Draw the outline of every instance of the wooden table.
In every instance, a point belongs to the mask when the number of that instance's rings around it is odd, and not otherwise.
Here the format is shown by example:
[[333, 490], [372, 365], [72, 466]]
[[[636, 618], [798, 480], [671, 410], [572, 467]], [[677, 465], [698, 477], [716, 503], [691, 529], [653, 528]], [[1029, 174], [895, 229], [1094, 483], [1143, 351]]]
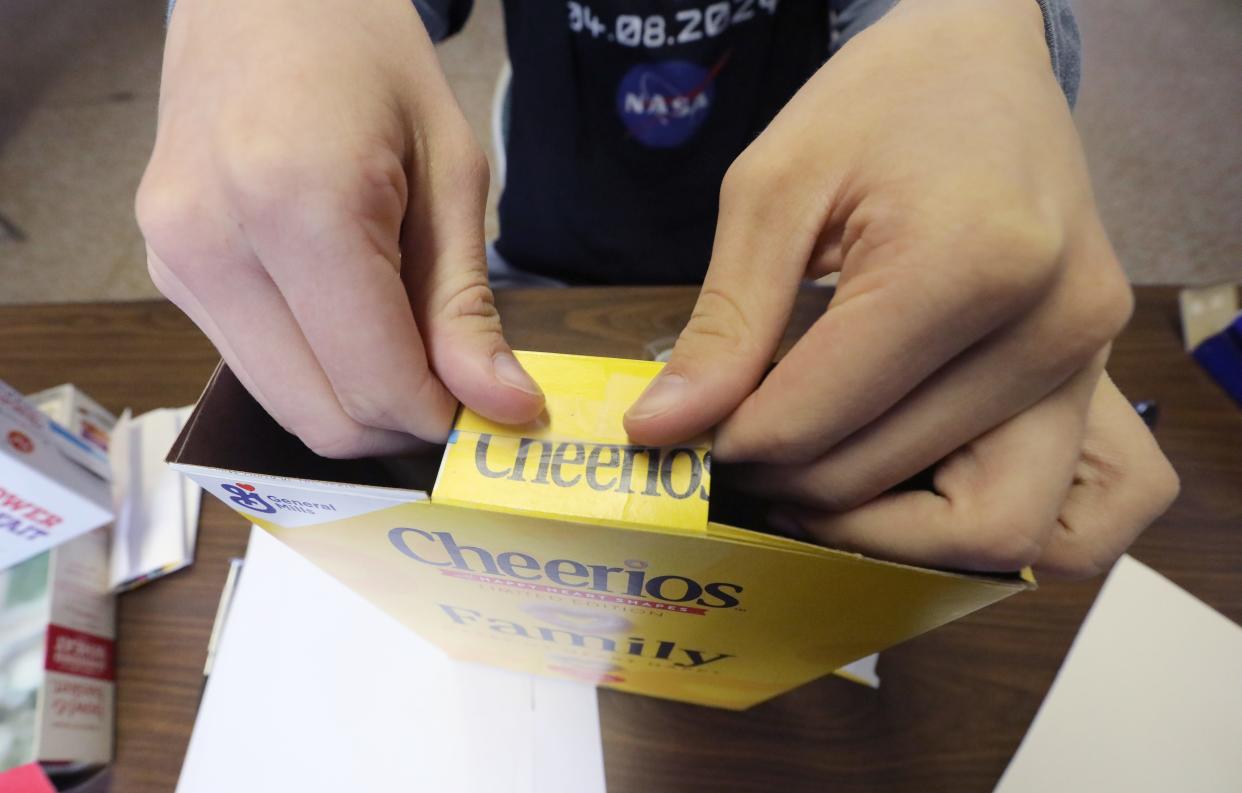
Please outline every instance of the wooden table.
[[[600, 696], [607, 778], [612, 793], [672, 791], [991, 791], [1030, 723], [1101, 583], [1050, 584], [883, 653], [880, 668], [884, 686], [877, 692], [828, 677], [741, 714], [603, 691]], [[1176, 328], [1176, 293], [1171, 288], [1140, 288], [1136, 316], [1115, 348], [1111, 369], [1120, 387], [1132, 398], [1158, 399], [1164, 412], [1157, 434], [1183, 479], [1179, 502], [1133, 547], [1133, 554], [1232, 619], [1242, 622], [1242, 413], [1181, 349]], [[117, 743], [114, 790], [122, 793], [172, 791], [195, 716], [207, 639], [229, 558], [243, 555], [248, 526], [216, 499], [205, 498], [194, 567], [119, 598]], [[211, 346], [179, 312], [164, 303], [0, 307], [0, 377], [26, 393], [71, 380], [109, 408], [142, 410], [193, 402], [217, 360]], [[510, 292], [499, 297], [509, 336], [517, 348], [641, 357], [647, 341], [675, 334], [688, 316], [696, 292], [690, 288]], [[824, 295], [804, 294], [792, 328], [805, 327], [823, 304]]]

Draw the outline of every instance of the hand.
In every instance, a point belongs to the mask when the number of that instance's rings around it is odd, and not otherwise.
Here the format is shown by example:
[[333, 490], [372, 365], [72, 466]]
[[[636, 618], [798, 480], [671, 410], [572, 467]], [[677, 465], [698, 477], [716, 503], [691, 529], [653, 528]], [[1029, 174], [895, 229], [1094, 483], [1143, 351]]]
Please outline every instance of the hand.
[[243, 384], [279, 423], [321, 455], [338, 457], [396, 453], [447, 436], [457, 398], [488, 418], [509, 422], [530, 420], [542, 409], [542, 393], [517, 362], [505, 341], [487, 282], [482, 217], [488, 182], [487, 163], [445, 81], [424, 27], [408, 0], [294, 2], [290, 0], [179, 0], [172, 18], [166, 47], [156, 144], [137, 196], [136, 211], [148, 248], [149, 270], [158, 288], [189, 315], [210, 338]]
[[[774, 524], [788, 532], [837, 548], [850, 549], [888, 559], [938, 567], [997, 570], [1032, 564], [1041, 577], [1082, 578], [1105, 572], [1150, 523], [1166, 510], [1178, 494], [1178, 477], [1133, 407], [1108, 378], [1087, 370], [1037, 405], [952, 454], [933, 473], [934, 490], [889, 493], [842, 515], [799, 509], [776, 514]], [[1077, 401], [1085, 395], [1090, 397], [1085, 429], [1076, 421]], [[1069, 457], [1072, 477], [1068, 487], [1060, 475]]]
[[[734, 164], [724, 179], [713, 256], [701, 296], [665, 370], [628, 413], [626, 427], [636, 443], [669, 444], [723, 421], [716, 435], [716, 459], [779, 465], [765, 483], [782, 482], [781, 496], [829, 512], [846, 513], [1028, 412], [1050, 413], [1067, 425], [1058, 437], [1080, 434], [1087, 402], [1081, 395], [1100, 365], [1099, 354], [1127, 322], [1133, 299], [1097, 215], [1083, 157], [1065, 99], [1051, 72], [1039, 8], [1033, 0], [907, 0], [847, 45], [810, 80]], [[800, 281], [835, 271], [841, 276], [829, 308], [760, 384], [787, 321]], [[987, 534], [961, 538], [952, 556], [964, 567], [1020, 568], [1031, 554], [1019, 539], [1000, 550]], [[1060, 442], [1058, 485], [1046, 485], [1041, 514], [1053, 516], [1070, 481], [1076, 450]], [[887, 547], [897, 559], [919, 556], [920, 526], [908, 525]], [[1014, 465], [1004, 492], [1021, 491], [1030, 472]], [[1056, 407], [1040, 407], [1059, 391]]]

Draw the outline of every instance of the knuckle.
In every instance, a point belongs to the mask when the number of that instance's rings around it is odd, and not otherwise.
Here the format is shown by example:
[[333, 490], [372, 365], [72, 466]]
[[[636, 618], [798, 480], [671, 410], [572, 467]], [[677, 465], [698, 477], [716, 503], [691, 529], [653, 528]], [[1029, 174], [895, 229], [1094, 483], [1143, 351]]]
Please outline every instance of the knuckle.
[[457, 175], [463, 182], [486, 191], [490, 183], [490, 166], [487, 158], [481, 147], [474, 140], [472, 136], [467, 138], [468, 144], [464, 146], [457, 159], [456, 167], [458, 171]]
[[1161, 462], [1158, 466], [1146, 490], [1151, 494], [1156, 506], [1155, 514], [1157, 516], [1169, 508], [1176, 501], [1181, 491], [1181, 482], [1178, 474], [1170, 462], [1162, 456]]
[[807, 463], [790, 462], [787, 449], [777, 453], [782, 459], [778, 461], [762, 460], [765, 464], [757, 468], [763, 472], [761, 480], [770, 493], [786, 498], [798, 505], [833, 514], [843, 513], [859, 506], [867, 500], [866, 486], [854, 477], [850, 477], [843, 467], [835, 465], [830, 461]]
[[1128, 283], [1119, 270], [1111, 268], [1098, 285], [1085, 295], [1084, 305], [1080, 309], [1079, 316], [1097, 348], [1113, 340], [1124, 328], [1129, 321], [1134, 309], [1133, 293]]
[[321, 457], [343, 459], [364, 456], [370, 452], [370, 446], [364, 434], [360, 429], [346, 425], [332, 425], [324, 423], [317, 423], [312, 426], [301, 427], [297, 426], [287, 426], [286, 430], [298, 437], [313, 453]]
[[754, 169], [751, 165], [754, 156], [746, 150], [733, 160], [727, 168], [721, 182], [721, 196], [732, 196], [745, 192], [751, 182]]
[[1054, 578], [1070, 581], [1094, 578], [1109, 569], [1120, 555], [1120, 551], [1115, 555], [1107, 555], [1092, 553], [1070, 553], [1060, 554], [1051, 559], [1041, 559], [1039, 566], [1039, 573], [1048, 575]]
[[[782, 422], [776, 424], [757, 441], [755, 451], [758, 458], [773, 462], [789, 464], [808, 463], [807, 455], [800, 453], [806, 442], [805, 436], [790, 425]], [[837, 502], [833, 495], [840, 491], [824, 481], [822, 468], [810, 480], [809, 487], [824, 507], [829, 508]]]
[[252, 138], [243, 142], [235, 142], [225, 145], [222, 160], [228, 180], [243, 209], [253, 211], [267, 210], [293, 191], [303, 182], [306, 169], [314, 166], [293, 152], [289, 147], [270, 138]]
[[1132, 478], [1129, 487], [1138, 503], [1146, 506], [1142, 511], [1141, 522], [1145, 525], [1156, 519], [1168, 509], [1180, 494], [1181, 485], [1180, 478], [1170, 462], [1162, 453], [1157, 452], [1154, 459]]
[[230, 186], [244, 215], [253, 216], [284, 213], [297, 205], [297, 199], [309, 191], [328, 194], [334, 203], [334, 209], [352, 216], [374, 216], [381, 213], [402, 214], [407, 193], [404, 168], [396, 155], [382, 146], [360, 145], [333, 145], [316, 148], [304, 145], [292, 146], [275, 137], [248, 140], [244, 145], [231, 145], [224, 158]]
[[368, 394], [354, 390], [348, 391], [338, 391], [337, 396], [342, 409], [349, 418], [363, 426], [393, 429], [400, 426], [397, 417], [396, 406], [375, 398]]
[[193, 191], [181, 186], [172, 180], [148, 169], [141, 182], [135, 196], [135, 216], [143, 237], [152, 248], [163, 255], [165, 251], [179, 247], [186, 238], [187, 232], [194, 228], [199, 218], [199, 208]]
[[806, 500], [813, 506], [826, 512], [834, 514], [845, 513], [862, 505], [866, 500], [857, 489], [852, 488], [847, 485], [834, 484], [821, 481], [805, 492]]
[[689, 320], [683, 330], [678, 343], [704, 341], [728, 351], [745, 354], [747, 346], [747, 341], [753, 337], [745, 311], [733, 296], [716, 287], [705, 286], [701, 292]]
[[1047, 532], [1037, 518], [1015, 515], [972, 522], [970, 528], [962, 531], [957, 542], [956, 555], [970, 564], [973, 568], [990, 571], [1016, 571], [1033, 564], [1040, 559], [1043, 551], [1043, 543], [1040, 538]]
[[[721, 181], [720, 197], [722, 204], [735, 205], [740, 202], [751, 203], [751, 197], [765, 192], [763, 188], [777, 178], [776, 171], [756, 143], [752, 144], [733, 160], [727, 169]], [[782, 157], [775, 162], [785, 162]]]
[[969, 230], [981, 254], [973, 258], [968, 273], [983, 300], [1005, 305], [1026, 303], [1049, 288], [1058, 268], [1063, 244], [1061, 235], [1055, 227], [1036, 221], [1027, 213], [1008, 215], [992, 213], [981, 227]]
[[449, 185], [458, 190], [468, 187], [474, 190], [486, 191], [490, 184], [490, 166], [487, 157], [463, 116], [436, 129], [434, 141], [423, 155], [427, 160], [423, 165], [437, 184]]
[[382, 217], [391, 213], [395, 218], [404, 214], [408, 195], [408, 189], [404, 166], [394, 153], [382, 147], [375, 147], [340, 153], [334, 159], [327, 185], [342, 195], [347, 205], [352, 205], [357, 213], [370, 217]]
[[1079, 292], [1072, 297], [1070, 307], [1063, 316], [1065, 327], [1074, 329], [1072, 333], [1063, 334], [1061, 343], [1055, 353], [1060, 360], [1073, 362], [1077, 365], [1086, 365], [1115, 339], [1125, 327], [1133, 309], [1133, 297], [1128, 284], [1122, 275], [1104, 277], [1096, 288]]
[[474, 319], [499, 326], [499, 314], [496, 308], [494, 295], [486, 281], [486, 276], [481, 273], [472, 271], [450, 286], [447, 298], [444, 302], [444, 316], [448, 320]]
[[[808, 465], [801, 474], [793, 477], [792, 482], [798, 488], [800, 496], [810, 505], [830, 513], [843, 513], [859, 507], [878, 494], [875, 478], [846, 459], [835, 459], [831, 455]], [[785, 434], [784, 439], [786, 446], [779, 453], [787, 459], [792, 456], [796, 458], [814, 457], [814, 452], [807, 448], [805, 438], [799, 439]]]
[[171, 298], [174, 280], [190, 288], [201, 285], [205, 278], [215, 278], [222, 263], [228, 264], [227, 247], [216, 233], [217, 225], [211, 210], [200, 202], [194, 192], [173, 181], [158, 177], [144, 177], [135, 197], [135, 214], [140, 230], [152, 256], [148, 256], [147, 267], [153, 281], [162, 293]]

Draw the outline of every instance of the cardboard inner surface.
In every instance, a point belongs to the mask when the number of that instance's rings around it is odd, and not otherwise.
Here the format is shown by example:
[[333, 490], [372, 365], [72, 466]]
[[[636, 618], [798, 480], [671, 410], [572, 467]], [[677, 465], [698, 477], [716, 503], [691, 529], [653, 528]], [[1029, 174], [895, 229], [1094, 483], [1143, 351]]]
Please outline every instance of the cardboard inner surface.
[[[168, 462], [272, 476], [380, 487], [390, 487], [431, 491], [444, 446], [429, 446], [425, 454], [390, 461], [377, 459], [336, 460], [317, 456], [299, 440], [279, 426], [250, 395], [227, 366], [221, 363], [210, 380], [193, 414], [169, 453]], [[199, 425], [216, 429], [206, 432], [193, 431]]]
[[[426, 453], [388, 459], [335, 460], [317, 456], [295, 437], [279, 426], [246, 390], [227, 366], [221, 362], [210, 380], [193, 414], [168, 455], [168, 462], [271, 476], [432, 492], [445, 446], [429, 446]], [[722, 485], [718, 478], [714, 483], [708, 508], [710, 521], [766, 533], [763, 519], [769, 506], [766, 502]], [[205, 427], [231, 427], [233, 432], [193, 432], [199, 423]]]

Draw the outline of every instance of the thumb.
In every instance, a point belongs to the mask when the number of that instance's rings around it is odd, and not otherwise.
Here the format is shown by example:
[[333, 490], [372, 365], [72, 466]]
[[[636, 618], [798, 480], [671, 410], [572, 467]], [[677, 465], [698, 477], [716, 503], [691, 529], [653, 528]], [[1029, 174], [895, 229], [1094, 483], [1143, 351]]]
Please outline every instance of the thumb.
[[812, 242], [802, 245], [790, 227], [789, 212], [778, 218], [773, 206], [750, 197], [760, 193], [732, 178], [733, 171], [722, 188], [721, 206], [712, 258], [702, 289], [690, 319], [677, 340], [668, 363], [625, 415], [625, 427], [633, 442], [652, 445], [669, 445], [701, 433], [727, 417], [756, 387], [775, 353], [795, 300]]
[[425, 168], [411, 179], [411, 196], [402, 233], [403, 264], [402, 275], [424, 339], [431, 367], [450, 392], [466, 406], [490, 420], [516, 424], [536, 418], [545, 405], [542, 391], [517, 360], [503, 334], [500, 320], [488, 282], [484, 238], [484, 207], [489, 181], [487, 162], [466, 129], [468, 145], [454, 157], [439, 157], [435, 172]]

